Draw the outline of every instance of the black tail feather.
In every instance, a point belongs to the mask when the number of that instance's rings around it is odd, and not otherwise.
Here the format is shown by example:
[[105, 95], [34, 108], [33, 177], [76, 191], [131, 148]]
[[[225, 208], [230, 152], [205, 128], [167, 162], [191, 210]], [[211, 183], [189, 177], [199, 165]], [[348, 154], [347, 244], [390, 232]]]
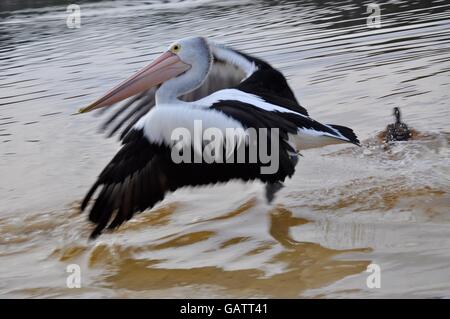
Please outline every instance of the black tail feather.
[[360, 142], [353, 130], [350, 128], [343, 126], [331, 124], [326, 124], [329, 126], [333, 128], [339, 132], [340, 134], [346, 138], [352, 143], [356, 145], [360, 146]]

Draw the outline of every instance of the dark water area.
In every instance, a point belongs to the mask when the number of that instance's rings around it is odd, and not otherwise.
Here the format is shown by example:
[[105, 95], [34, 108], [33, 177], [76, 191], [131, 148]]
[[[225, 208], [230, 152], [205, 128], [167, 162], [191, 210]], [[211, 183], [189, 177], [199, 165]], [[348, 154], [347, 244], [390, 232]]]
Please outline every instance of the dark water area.
[[[450, 1], [377, 1], [381, 9], [381, 28], [367, 27], [367, 6], [372, 1], [214, 1], [210, 0], [158, 1], [77, 1], [81, 9], [81, 27], [72, 29], [66, 25], [68, 1], [30, 1], [8, 0], [0, 2], [0, 201], [0, 296], [11, 297], [330, 297], [450, 297], [450, 161], [448, 124], [450, 119]], [[284, 73], [301, 104], [306, 107], [313, 118], [325, 123], [336, 123], [354, 128], [364, 147], [341, 145], [304, 151], [295, 174], [271, 206], [264, 201], [262, 184], [234, 184], [181, 190], [111, 234], [106, 234], [94, 242], [86, 241], [92, 227], [78, 209], [82, 196], [120, 145], [99, 132], [102, 117], [72, 114], [150, 61], [176, 39], [200, 34], [267, 60]], [[401, 106], [404, 121], [416, 131], [411, 141], [385, 145], [379, 135], [392, 120], [392, 107]], [[66, 288], [66, 266], [79, 263], [84, 281], [80, 290]], [[368, 264], [380, 265], [382, 277], [381, 289], [366, 287]]]

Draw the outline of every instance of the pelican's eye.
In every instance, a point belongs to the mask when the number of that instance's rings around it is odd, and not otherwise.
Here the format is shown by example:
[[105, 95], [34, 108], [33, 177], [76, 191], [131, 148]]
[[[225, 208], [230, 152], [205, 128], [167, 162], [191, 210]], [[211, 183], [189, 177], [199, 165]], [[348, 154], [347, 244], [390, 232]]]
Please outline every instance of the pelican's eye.
[[180, 51], [181, 47], [179, 44], [174, 44], [171, 48], [171, 52], [174, 53], [178, 53]]

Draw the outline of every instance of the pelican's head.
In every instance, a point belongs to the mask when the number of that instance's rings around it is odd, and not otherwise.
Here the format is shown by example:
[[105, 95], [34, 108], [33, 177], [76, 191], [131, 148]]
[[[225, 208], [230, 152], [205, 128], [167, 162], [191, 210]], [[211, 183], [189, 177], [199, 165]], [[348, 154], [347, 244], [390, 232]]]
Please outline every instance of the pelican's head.
[[202, 37], [189, 37], [177, 41], [170, 45], [167, 51], [162, 54], [151, 63], [115, 87], [100, 98], [86, 107], [82, 109], [78, 112], [83, 113], [96, 109], [112, 105], [125, 99], [156, 86], [161, 85], [156, 95], [157, 99], [163, 100], [169, 100], [191, 91], [200, 86], [206, 77], [212, 65], [212, 54], [210, 48], [206, 39]]
[[188, 37], [176, 41], [169, 46], [168, 51], [177, 56], [182, 61], [186, 63], [195, 68], [198, 67], [203, 67], [205, 63], [212, 64], [212, 55], [211, 50], [208, 43], [206, 39], [202, 37]]

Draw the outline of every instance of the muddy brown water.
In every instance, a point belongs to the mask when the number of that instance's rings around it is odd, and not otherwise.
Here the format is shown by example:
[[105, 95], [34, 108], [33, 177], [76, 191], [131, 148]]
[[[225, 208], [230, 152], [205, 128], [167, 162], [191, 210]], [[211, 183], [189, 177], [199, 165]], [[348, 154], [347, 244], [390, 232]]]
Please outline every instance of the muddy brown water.
[[[450, 159], [449, 155], [450, 85], [450, 4], [446, 1], [381, 1], [381, 29], [371, 29], [366, 26], [366, 2], [347, 1], [209, 1], [122, 1], [81, 2], [82, 17], [80, 29], [67, 29], [65, 1], [41, 1], [35, 2], [1, 1], [0, 10], [0, 297], [271, 297], [342, 298], [355, 297], [450, 297]], [[151, 60], [175, 39], [194, 34], [208, 36], [265, 59], [284, 72], [300, 101], [316, 120], [353, 127], [363, 142], [363, 147], [339, 145], [304, 152], [294, 176], [270, 206], [264, 202], [262, 185], [236, 183], [176, 191], [153, 209], [138, 216], [112, 234], [105, 234], [94, 242], [86, 241], [92, 227], [78, 209], [80, 199], [119, 146], [115, 139], [108, 139], [97, 131], [102, 119], [92, 115], [72, 116], [75, 111]], [[406, 122], [417, 131], [411, 141], [385, 145], [380, 138], [381, 131], [392, 121], [393, 106], [400, 106]], [[68, 289], [66, 266], [81, 265], [81, 289]], [[367, 288], [368, 264], [378, 264], [381, 270], [381, 288]]]

